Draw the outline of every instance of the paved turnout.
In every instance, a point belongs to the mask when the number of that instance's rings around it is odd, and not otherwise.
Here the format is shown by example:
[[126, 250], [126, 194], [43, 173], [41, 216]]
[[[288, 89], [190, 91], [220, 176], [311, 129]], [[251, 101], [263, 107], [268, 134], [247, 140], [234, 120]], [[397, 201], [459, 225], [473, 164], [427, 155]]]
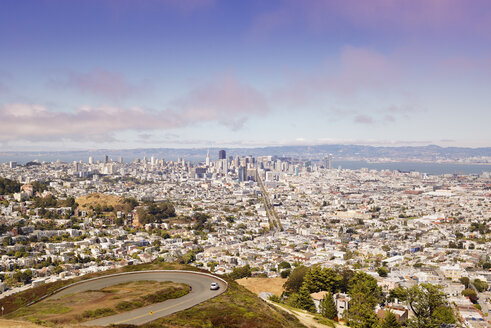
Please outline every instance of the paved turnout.
[[[189, 271], [147, 271], [145, 272], [136, 272], [120, 275], [114, 275], [87, 281], [67, 288], [50, 297], [55, 298], [71, 294], [78, 293], [89, 290], [98, 290], [110, 286], [126, 282], [143, 280], [164, 281], [170, 281], [187, 284], [192, 287], [192, 291], [186, 295], [180, 298], [150, 305], [145, 307], [122, 313], [89, 321], [82, 323], [86, 326], [106, 326], [112, 324], [131, 324], [138, 325], [150, 322], [157, 319], [192, 307], [202, 302], [212, 298], [226, 291], [227, 287], [226, 283], [212, 276], [204, 275]], [[213, 282], [219, 283], [220, 289], [214, 291], [210, 290], [210, 284]]]

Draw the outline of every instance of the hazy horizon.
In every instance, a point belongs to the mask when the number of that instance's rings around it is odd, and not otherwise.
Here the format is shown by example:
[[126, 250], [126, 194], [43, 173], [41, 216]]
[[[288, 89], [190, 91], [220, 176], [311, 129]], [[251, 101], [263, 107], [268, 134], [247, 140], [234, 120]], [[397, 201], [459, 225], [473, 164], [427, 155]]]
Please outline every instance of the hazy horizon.
[[397, 1], [375, 0], [371, 2], [315, 0], [232, 1], [218, 0], [127, 0], [49, 1], [28, 0], [0, 2], [0, 151], [28, 151], [90, 149], [247, 147], [294, 145], [349, 144], [388, 146], [436, 144], [440, 146], [491, 147], [490, 112], [491, 94], [491, 2], [455, 0], [444, 1], [408, 0]]

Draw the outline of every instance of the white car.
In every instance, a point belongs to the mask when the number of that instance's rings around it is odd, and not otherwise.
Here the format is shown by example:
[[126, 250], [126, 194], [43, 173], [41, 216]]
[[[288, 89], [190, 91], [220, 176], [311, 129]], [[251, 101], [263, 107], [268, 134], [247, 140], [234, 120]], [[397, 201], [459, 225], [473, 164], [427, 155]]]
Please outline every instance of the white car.
[[211, 282], [210, 289], [211, 290], [218, 290], [219, 288], [219, 284], [214, 282], [212, 284]]

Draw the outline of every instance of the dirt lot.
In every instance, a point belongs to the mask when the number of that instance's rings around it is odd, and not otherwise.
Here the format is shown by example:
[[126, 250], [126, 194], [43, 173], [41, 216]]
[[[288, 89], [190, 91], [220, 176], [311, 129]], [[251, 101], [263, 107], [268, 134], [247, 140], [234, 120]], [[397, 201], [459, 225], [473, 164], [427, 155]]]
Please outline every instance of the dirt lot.
[[279, 278], [243, 278], [235, 281], [251, 291], [256, 294], [258, 294], [261, 292], [270, 292], [280, 297], [284, 290], [283, 285], [287, 279]]
[[[40, 302], [29, 307], [25, 307], [7, 315], [6, 318], [19, 319], [28, 321], [39, 324], [53, 324], [57, 325], [73, 324], [98, 317], [126, 311], [145, 305], [141, 298], [152, 294], [158, 291], [162, 291], [189, 288], [185, 285], [171, 282], [141, 281], [136, 281], [112, 286], [96, 291], [89, 291], [77, 294], [67, 295], [57, 298], [51, 298]], [[106, 312], [94, 312], [102, 309]], [[88, 315], [91, 311], [93, 315]], [[133, 305], [133, 308], [127, 306]]]

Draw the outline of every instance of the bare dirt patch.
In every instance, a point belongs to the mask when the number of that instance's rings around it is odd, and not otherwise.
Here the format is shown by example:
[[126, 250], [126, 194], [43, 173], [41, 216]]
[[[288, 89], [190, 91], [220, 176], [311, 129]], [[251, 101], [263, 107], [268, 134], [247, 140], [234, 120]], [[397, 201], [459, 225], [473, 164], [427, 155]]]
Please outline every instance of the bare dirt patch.
[[261, 292], [270, 292], [280, 297], [284, 290], [283, 285], [287, 279], [279, 278], [243, 278], [236, 280], [236, 282], [258, 295]]

